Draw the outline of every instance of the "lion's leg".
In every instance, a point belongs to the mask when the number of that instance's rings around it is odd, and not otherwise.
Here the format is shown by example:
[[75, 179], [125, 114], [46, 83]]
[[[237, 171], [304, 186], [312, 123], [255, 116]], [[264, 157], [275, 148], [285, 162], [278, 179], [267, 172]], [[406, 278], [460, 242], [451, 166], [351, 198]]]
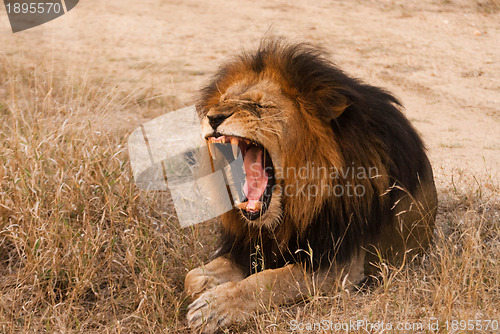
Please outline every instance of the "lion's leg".
[[240, 281], [224, 283], [204, 292], [190, 305], [187, 317], [189, 326], [194, 329], [202, 329], [202, 333], [212, 333], [217, 329], [246, 319], [259, 309], [261, 305], [281, 305], [293, 302], [314, 294], [330, 291], [339, 280], [350, 285], [357, 283], [364, 277], [363, 271], [364, 253], [360, 256], [355, 256], [350, 265], [312, 273], [306, 270], [300, 265], [292, 264], [276, 269], [269, 269], [252, 275]]
[[185, 282], [185, 290], [188, 296], [193, 300], [197, 298], [199, 294], [218, 285], [228, 282], [243, 280], [245, 276], [241, 269], [230, 260], [228, 258], [221, 256], [206, 264], [192, 270], [186, 275]]

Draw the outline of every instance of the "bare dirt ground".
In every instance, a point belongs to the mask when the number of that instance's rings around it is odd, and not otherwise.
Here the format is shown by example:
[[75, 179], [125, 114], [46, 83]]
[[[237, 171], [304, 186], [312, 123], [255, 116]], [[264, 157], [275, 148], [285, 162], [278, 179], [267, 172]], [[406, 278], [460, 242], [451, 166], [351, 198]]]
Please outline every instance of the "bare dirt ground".
[[[320, 1], [177, 1], [143, 0], [100, 1], [86, 0], [65, 15], [42, 26], [12, 35], [5, 12], [0, 5], [0, 123], [0, 253], [0, 332], [185, 332], [186, 301], [182, 299], [182, 281], [186, 271], [206, 261], [205, 251], [213, 245], [212, 223], [181, 231], [164, 213], [159, 213], [135, 190], [126, 162], [125, 137], [140, 124], [176, 108], [192, 104], [194, 95], [222, 61], [243, 49], [254, 49], [264, 35], [279, 35], [298, 42], [310, 42], [329, 50], [332, 59], [349, 74], [392, 91], [406, 106], [405, 113], [422, 135], [434, 170], [440, 202], [435, 244], [422, 265], [394, 276], [383, 272], [383, 285], [367, 296], [342, 293], [327, 300], [320, 296], [308, 304], [274, 310], [256, 318], [244, 329], [251, 333], [276, 329], [288, 333], [290, 320], [306, 321], [328, 317], [336, 321], [370, 317], [385, 320], [415, 321], [435, 317], [442, 319], [499, 319], [500, 285], [499, 281], [500, 169], [500, 4], [499, 0]], [[107, 252], [111, 239], [115, 248]]]

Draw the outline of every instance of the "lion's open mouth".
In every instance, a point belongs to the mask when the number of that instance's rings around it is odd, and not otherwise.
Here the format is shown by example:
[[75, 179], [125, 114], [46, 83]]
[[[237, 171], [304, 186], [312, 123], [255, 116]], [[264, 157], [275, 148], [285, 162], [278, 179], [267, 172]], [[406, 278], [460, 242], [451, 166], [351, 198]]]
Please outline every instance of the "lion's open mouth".
[[241, 211], [244, 216], [250, 220], [254, 220], [262, 216], [268, 208], [271, 200], [274, 181], [274, 169], [270, 155], [263, 145], [245, 138], [230, 136], [218, 135], [206, 137], [209, 148], [215, 144], [230, 144], [232, 148], [229, 159], [225, 158], [230, 162], [236, 159], [238, 154], [238, 148], [242, 155], [243, 163], [244, 179], [242, 183], [243, 191], [245, 197], [243, 201], [234, 203]]

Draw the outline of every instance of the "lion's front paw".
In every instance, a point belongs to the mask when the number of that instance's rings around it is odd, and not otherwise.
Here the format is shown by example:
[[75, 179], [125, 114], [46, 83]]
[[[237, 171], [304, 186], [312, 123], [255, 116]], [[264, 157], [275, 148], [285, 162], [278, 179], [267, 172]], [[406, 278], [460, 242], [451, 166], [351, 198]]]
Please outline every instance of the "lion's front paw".
[[195, 268], [189, 272], [186, 276], [185, 281], [185, 292], [189, 297], [194, 298], [201, 293], [206, 290], [214, 286], [212, 281], [213, 277], [207, 273], [203, 268]]
[[187, 318], [190, 329], [197, 330], [201, 329], [201, 333], [214, 333], [217, 329], [226, 327], [233, 323], [245, 320], [252, 312], [255, 308], [254, 302], [250, 300], [246, 300], [245, 296], [239, 290], [236, 282], [228, 282], [206, 291], [202, 294], [192, 303], [188, 306], [188, 310]]
[[217, 277], [212, 273], [202, 267], [191, 270], [186, 276], [185, 281], [185, 291], [188, 296], [193, 300], [197, 298], [201, 293], [214, 287], [226, 281], [224, 281]]

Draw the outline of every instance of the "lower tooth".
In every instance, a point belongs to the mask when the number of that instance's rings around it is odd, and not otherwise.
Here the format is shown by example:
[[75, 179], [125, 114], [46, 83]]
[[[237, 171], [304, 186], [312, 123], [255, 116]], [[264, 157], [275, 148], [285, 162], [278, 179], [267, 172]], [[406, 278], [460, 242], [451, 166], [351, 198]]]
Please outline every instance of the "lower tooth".
[[238, 208], [245, 210], [247, 208], [248, 202], [245, 202], [241, 203], [237, 203]]
[[[247, 210], [259, 211], [261, 208], [261, 202], [255, 202], [257, 203], [253, 203], [252, 207], [248, 207], [248, 205], [246, 207]], [[246, 203], [248, 204], [248, 202]]]

